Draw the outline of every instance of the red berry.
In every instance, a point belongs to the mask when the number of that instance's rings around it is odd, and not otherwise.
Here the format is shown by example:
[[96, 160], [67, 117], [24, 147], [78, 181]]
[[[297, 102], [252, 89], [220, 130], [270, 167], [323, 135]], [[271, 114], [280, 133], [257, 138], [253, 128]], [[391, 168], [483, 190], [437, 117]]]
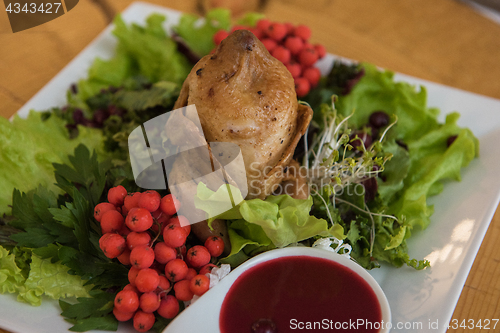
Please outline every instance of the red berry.
[[268, 51], [268, 52], [272, 52], [277, 46], [278, 45], [277, 42], [272, 39], [268, 38], [263, 38], [261, 42]]
[[187, 260], [189, 264], [193, 267], [198, 268], [203, 266], [209, 263], [211, 258], [211, 257], [210, 253], [206, 247], [200, 245], [196, 245], [192, 247], [187, 251]]
[[199, 270], [199, 274], [204, 275], [210, 273], [213, 269], [217, 267], [216, 265], [210, 263], [204, 266]]
[[263, 31], [267, 31], [271, 24], [271, 21], [267, 19], [260, 19], [256, 24], [256, 28], [257, 28]]
[[125, 222], [128, 228], [133, 231], [139, 232], [148, 230], [153, 224], [153, 219], [150, 212], [143, 208], [134, 208], [129, 211], [126, 218]]
[[127, 195], [127, 191], [123, 186], [119, 185], [110, 189], [107, 196], [109, 203], [110, 203], [116, 206], [122, 206], [124, 202], [124, 200]]
[[174, 195], [170, 194], [168, 194], [162, 198], [160, 204], [160, 208], [164, 213], [169, 215], [171, 216], [175, 214], [180, 208], [180, 203]]
[[115, 306], [113, 309], [113, 314], [117, 320], [122, 322], [130, 320], [133, 316], [134, 316], [135, 312], [125, 312], [119, 311]]
[[133, 192], [135, 193], [129, 193], [125, 198], [123, 207], [124, 207], [129, 211], [133, 208], [139, 208], [139, 201], [141, 197], [142, 193], [138, 192]]
[[285, 25], [280, 23], [275, 22], [271, 24], [267, 30], [267, 34], [268, 36], [276, 41], [280, 41], [285, 37], [287, 33], [287, 29]]
[[138, 310], [135, 314], [133, 318], [133, 326], [137, 331], [142, 332], [146, 332], [150, 330], [153, 326], [155, 321], [155, 317], [153, 313], [148, 313]]
[[125, 312], [132, 312], [136, 311], [139, 307], [139, 298], [137, 293], [131, 290], [123, 290], [119, 292], [118, 292], [114, 300], [114, 306], [118, 311]]
[[302, 40], [307, 41], [311, 36], [311, 29], [308, 27], [304, 25], [298, 25], [294, 30], [293, 34], [296, 36], [301, 38]]
[[170, 219], [170, 215], [167, 214], [163, 212], [162, 213], [157, 219], [157, 222], [162, 225], [167, 225]]
[[133, 267], [135, 267], [139, 269], [143, 269], [148, 268], [153, 264], [155, 256], [154, 251], [150, 247], [145, 245], [140, 245], [142, 246], [137, 246], [132, 249], [130, 255], [130, 261]]
[[318, 54], [314, 48], [315, 47], [305, 47], [299, 54], [299, 61], [301, 65], [305, 67], [309, 67], [313, 65], [318, 59]]
[[175, 293], [175, 297], [179, 300], [184, 301], [190, 301], [193, 297], [194, 295], [190, 289], [190, 281], [186, 280], [182, 280], [177, 282], [176, 282], [173, 287]]
[[287, 34], [292, 34], [295, 28], [293, 24], [289, 22], [285, 22], [284, 24], [287, 30]]
[[166, 291], [170, 289], [171, 286], [169, 281], [165, 276], [161, 275], [159, 275], [160, 279], [160, 281], [158, 285], [158, 292], [162, 291]]
[[216, 236], [212, 236], [212, 237], [207, 238], [204, 245], [208, 250], [211, 256], [214, 257], [218, 257], [223, 253], [224, 249], [224, 242], [221, 237]]
[[326, 54], [326, 49], [323, 45], [319, 44], [315, 44], [314, 47], [318, 55], [319, 60], [320, 59], [323, 58]]
[[157, 242], [154, 248], [155, 256], [156, 261], [162, 264], [165, 264], [171, 260], [176, 259], [177, 255], [177, 253], [175, 249], [171, 247], [170, 247], [163, 242]]
[[294, 79], [301, 76], [302, 68], [299, 63], [289, 63], [284, 65], [286, 66], [286, 67], [291, 74]]
[[146, 268], [139, 271], [135, 280], [135, 285], [138, 290], [143, 293], [155, 291], [158, 286], [160, 279], [158, 272], [155, 270], [150, 268]]
[[301, 65], [308, 67], [312, 66], [318, 59], [318, 55], [314, 47], [305, 47], [299, 54], [298, 58]]
[[116, 210], [112, 210], [108, 211], [102, 215], [101, 222], [101, 229], [103, 234], [108, 233], [117, 232], [121, 229], [124, 224], [124, 219], [121, 213], [120, 213]]
[[165, 266], [164, 264], [161, 264], [155, 260], [153, 264], [149, 267], [157, 271], [158, 274], [164, 274]]
[[222, 42], [221, 41], [228, 37], [229, 34], [230, 33], [224, 30], [220, 30], [214, 34], [213, 38], [213, 42], [217, 45], [218, 45]]
[[298, 97], [302, 97], [306, 96], [309, 92], [311, 87], [309, 81], [305, 78], [301, 77], [296, 79], [295, 80], [295, 86], [296, 92]]
[[[138, 291], [136, 287], [129, 283], [130, 284], [128, 284], [121, 290], [131, 290], [137, 293], [138, 293]], [[138, 274], [138, 271], [137, 272]]]
[[105, 255], [109, 258], [116, 258], [125, 250], [126, 246], [125, 239], [121, 235], [113, 233], [105, 233], [99, 240], [99, 244], [101, 249]]
[[186, 263], [182, 260], [180, 259], [176, 259], [169, 261], [165, 266], [165, 276], [172, 282], [176, 282], [181, 280], [184, 279], [188, 272], [188, 267]]
[[130, 265], [130, 250], [126, 248], [117, 258], [123, 265]]
[[160, 306], [157, 311], [158, 314], [163, 317], [167, 319], [171, 319], [175, 317], [179, 312], [179, 303], [177, 299], [172, 295], [167, 295], [165, 299], [161, 300]]
[[135, 247], [149, 245], [151, 238], [150, 234], [147, 232], [137, 232], [133, 231], [128, 234], [126, 240], [128, 248], [131, 250]]
[[191, 225], [185, 216], [179, 215], [169, 219], [168, 224], [174, 224], [179, 226], [183, 228], [188, 235], [190, 234], [191, 230]]
[[117, 233], [124, 237], [127, 237], [131, 232], [129, 228], [127, 227], [125, 223], [124, 223], [120, 229], [120, 230], [117, 231]]
[[163, 215], [165, 215], [161, 210], [159, 207], [158, 209], [153, 212], [151, 212], [151, 214], [154, 219], [158, 219], [159, 218]]
[[256, 38], [260, 40], [260, 39], [264, 37], [264, 31], [261, 30], [257, 28], [253, 27], [252, 28], [248, 28], [248, 30], [252, 32], [254, 34]]
[[307, 79], [312, 87], [315, 87], [318, 83], [321, 77], [321, 73], [319, 69], [314, 67], [310, 67], [306, 69], [305, 69], [303, 73], [303, 77]]
[[139, 306], [141, 310], [147, 313], [151, 313], [155, 311], [159, 308], [161, 300], [159, 295], [157, 293], [153, 292], [148, 292], [142, 294], [139, 299]]
[[189, 268], [187, 274], [184, 279], [187, 280], [191, 281], [192, 277], [193, 279], [197, 274], [198, 276], [198, 274], [194, 268]]
[[206, 291], [208, 291], [210, 284], [210, 279], [205, 275], [196, 275], [195, 277], [190, 280], [190, 289], [193, 294], [198, 296], [202, 296]]
[[116, 212], [116, 208], [113, 204], [104, 202], [103, 203], [99, 203], [99, 204], [95, 206], [94, 211], [94, 218], [99, 222], [100, 222], [103, 215], [107, 212], [111, 210], [115, 210]]
[[182, 246], [185, 242], [187, 238], [187, 234], [185, 230], [181, 227], [178, 226], [174, 224], [169, 224], [164, 228], [163, 233], [163, 237], [165, 244], [169, 246], [174, 248]]
[[152, 213], [159, 209], [160, 205], [161, 198], [160, 194], [156, 191], [152, 190], [148, 190], [148, 191], [142, 193], [139, 199], [138, 203], [140, 208], [143, 208]]
[[128, 274], [128, 279], [131, 285], [135, 287], [135, 281], [138, 274], [140, 270], [140, 269], [137, 268], [132, 266], [129, 271]]
[[296, 55], [297, 54], [303, 49], [304, 45], [304, 44], [303, 40], [299, 37], [293, 36], [289, 36], [285, 41], [284, 46], [289, 50], [292, 55]]
[[314, 46], [310, 43], [307, 41], [305, 41], [304, 44], [304, 48], [314, 48]]
[[291, 54], [289, 50], [282, 46], [277, 46], [271, 53], [271, 55], [280, 61], [285, 64], [289, 62], [291, 58]]
[[126, 217], [128, 214], [129, 210], [124, 206], [122, 206], [121, 209], [121, 213], [123, 217]]
[[170, 216], [162, 212], [162, 214], [157, 218], [155, 224], [154, 222], [152, 226], [151, 229], [156, 235], [159, 232], [163, 232], [164, 227], [168, 224], [170, 217]]

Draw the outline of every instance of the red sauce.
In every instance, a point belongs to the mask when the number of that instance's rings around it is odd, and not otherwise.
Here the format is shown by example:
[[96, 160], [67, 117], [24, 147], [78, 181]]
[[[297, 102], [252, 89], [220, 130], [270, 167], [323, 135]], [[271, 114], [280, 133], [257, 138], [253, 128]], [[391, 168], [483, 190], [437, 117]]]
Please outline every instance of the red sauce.
[[[292, 256], [279, 258], [265, 262], [249, 269], [236, 280], [226, 295], [221, 310], [219, 321], [221, 333], [242, 333], [251, 332], [252, 324], [263, 318], [272, 320], [276, 326], [277, 332], [310, 332], [331, 331], [354, 332], [378, 332], [382, 317], [380, 305], [374, 292], [368, 284], [353, 271], [331, 260], [306, 256]], [[353, 322], [359, 319], [372, 323], [372, 327], [368, 326], [344, 327], [339, 330], [339, 324]]]

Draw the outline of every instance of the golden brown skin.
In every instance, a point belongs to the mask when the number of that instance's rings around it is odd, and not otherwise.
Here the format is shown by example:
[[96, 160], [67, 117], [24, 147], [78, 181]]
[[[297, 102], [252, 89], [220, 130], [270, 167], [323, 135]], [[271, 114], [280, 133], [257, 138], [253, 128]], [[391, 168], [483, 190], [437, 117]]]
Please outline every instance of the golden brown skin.
[[288, 194], [295, 199], [305, 200], [309, 198], [310, 192], [309, 185], [308, 185], [306, 175], [304, 171], [301, 172], [300, 164], [296, 160], [292, 160], [285, 172], [282, 182], [280, 184], [276, 184], [273, 190], [274, 195]]
[[237, 144], [241, 149], [245, 165], [249, 192], [246, 198], [264, 198], [272, 193], [273, 186], [280, 183], [283, 177], [283, 170], [290, 162], [299, 139], [304, 133], [312, 117], [312, 111], [309, 107], [298, 104], [292, 76], [282, 63], [270, 55], [261, 42], [248, 30], [237, 30], [221, 42], [213, 55], [204, 56], [194, 67], [183, 85], [180, 96], [175, 105], [175, 109], [188, 105], [195, 104], [207, 142], [231, 142]]

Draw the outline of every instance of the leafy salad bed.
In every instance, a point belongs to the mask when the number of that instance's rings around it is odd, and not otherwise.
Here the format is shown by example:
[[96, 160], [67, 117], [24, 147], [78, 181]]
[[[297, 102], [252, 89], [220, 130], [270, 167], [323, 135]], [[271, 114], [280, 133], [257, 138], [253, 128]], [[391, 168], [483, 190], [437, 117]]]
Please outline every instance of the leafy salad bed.
[[[127, 138], [130, 132], [145, 121], [171, 110], [182, 85], [196, 58], [209, 53], [215, 46], [212, 39], [217, 30], [231, 28], [230, 12], [218, 9], [208, 13], [206, 23], [198, 26], [193, 15], [184, 15], [175, 29], [175, 36], [168, 35], [161, 26], [165, 18], [159, 15], [149, 17], [145, 26], [127, 25], [117, 16], [114, 33], [118, 40], [115, 56], [109, 60], [96, 59], [85, 78], [74, 85], [67, 91], [67, 106], [43, 112], [31, 112], [27, 119], [0, 120], [0, 221], [0, 292], [16, 293], [20, 301], [40, 306], [43, 295], [59, 300], [63, 316], [74, 325], [70, 330], [81, 331], [96, 329], [116, 330], [118, 322], [111, 313], [116, 292], [128, 283], [126, 267], [106, 257], [99, 248], [100, 227], [93, 217], [93, 209], [97, 203], [105, 201], [108, 188], [121, 184], [130, 192], [141, 191], [134, 182], [128, 158]], [[445, 179], [460, 180], [460, 170], [479, 154], [479, 142], [469, 130], [457, 126], [458, 113], [449, 113], [444, 124], [437, 121], [439, 110], [427, 107], [425, 88], [393, 81], [393, 73], [380, 70], [369, 64], [347, 64], [336, 62], [332, 69], [302, 101], [312, 106], [315, 114], [307, 135], [296, 152], [296, 157], [309, 171], [321, 170], [333, 181], [312, 191], [309, 200], [298, 200], [284, 195], [245, 201], [221, 217], [226, 218], [233, 251], [219, 262], [235, 266], [252, 256], [263, 251], [300, 242], [309, 246], [319, 237], [334, 236], [352, 245], [351, 257], [367, 269], [378, 267], [382, 261], [398, 267], [406, 264], [417, 269], [428, 267], [430, 262], [411, 258], [406, 242], [413, 232], [424, 229], [430, 223], [433, 207], [427, 204], [427, 197], [441, 193]], [[202, 187], [198, 193], [201, 208], [210, 211], [210, 199], [218, 194]], [[372, 115], [377, 110], [391, 117], [379, 127]], [[260, 16], [251, 13], [238, 24], [255, 25]], [[169, 321], [159, 317], [154, 328], [160, 332]]]

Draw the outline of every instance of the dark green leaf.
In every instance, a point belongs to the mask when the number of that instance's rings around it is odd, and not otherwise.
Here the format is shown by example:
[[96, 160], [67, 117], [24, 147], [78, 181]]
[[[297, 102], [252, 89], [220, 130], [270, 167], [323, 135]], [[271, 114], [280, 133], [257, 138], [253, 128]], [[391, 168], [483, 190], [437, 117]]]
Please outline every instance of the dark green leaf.
[[57, 197], [53, 192], [49, 191], [43, 186], [39, 186], [34, 194], [33, 193], [32, 202], [34, 211], [40, 219], [42, 221], [45, 223], [53, 221], [53, 217], [49, 210], [49, 208], [57, 206]]
[[54, 244], [50, 244], [45, 247], [42, 247], [34, 249], [33, 252], [34, 253], [44, 259], [52, 258], [52, 263], [59, 261], [58, 253], [59, 251], [59, 246], [58, 246]]
[[[65, 308], [61, 314], [63, 316], [71, 319], [75, 319], [79, 320], [93, 316], [100, 316], [104, 315], [108, 313], [112, 310], [115, 296], [113, 293], [99, 292], [92, 297], [86, 298], [77, 298], [78, 303], [69, 306], [65, 306]], [[60, 303], [65, 303], [64, 301], [60, 301]]]
[[60, 207], [62, 208], [49, 208], [49, 210], [52, 215], [54, 220], [61, 222], [62, 225], [70, 228], [74, 228], [76, 220], [73, 214], [69, 208], [65, 206]]
[[58, 253], [58, 257], [61, 261], [61, 262], [69, 267], [71, 267], [67, 264], [76, 258], [77, 258], [79, 252], [73, 247], [65, 246], [61, 246], [59, 249]]
[[117, 104], [130, 111], [142, 111], [157, 106], [165, 106], [171, 103], [172, 100], [178, 96], [179, 88], [177, 84], [165, 81], [161, 81], [153, 85], [152, 89], [148, 89], [139, 91], [126, 91], [122, 90], [117, 92], [115, 96]]
[[19, 190], [15, 189], [13, 193], [13, 206], [12, 211], [13, 215], [16, 219], [10, 223], [13, 227], [24, 229], [28, 227], [37, 227], [41, 222], [38, 216], [35, 212], [33, 208], [32, 199], [33, 195], [33, 191], [26, 193], [21, 193]]
[[92, 219], [89, 212], [91, 209], [88, 202], [79, 191], [75, 191], [74, 196], [74, 207], [69, 207], [75, 217], [75, 228], [74, 232], [77, 239], [80, 251], [91, 254], [97, 255], [96, 249], [92, 245], [89, 240], [90, 236], [90, 228], [89, 224], [91, 223]]
[[93, 330], [97, 330], [116, 331], [118, 328], [118, 322], [113, 315], [108, 315], [101, 317], [91, 317], [86, 319], [78, 320], [76, 324], [69, 329], [70, 331], [79, 332], [83, 332]]
[[24, 246], [34, 248], [43, 247], [55, 241], [57, 237], [50, 234], [48, 230], [42, 227], [36, 228], [30, 227], [25, 229], [26, 232], [18, 233], [11, 236], [11, 239], [17, 242], [17, 246]]

